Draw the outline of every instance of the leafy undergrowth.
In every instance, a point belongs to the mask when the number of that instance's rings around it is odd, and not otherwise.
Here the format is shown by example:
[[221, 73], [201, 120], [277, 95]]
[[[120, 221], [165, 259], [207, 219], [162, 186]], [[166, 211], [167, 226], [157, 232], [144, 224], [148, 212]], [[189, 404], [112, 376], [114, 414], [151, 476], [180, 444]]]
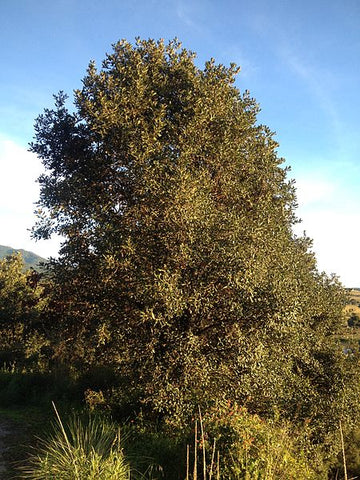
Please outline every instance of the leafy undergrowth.
[[290, 425], [277, 421], [265, 421], [257, 415], [250, 414], [246, 408], [230, 403], [219, 405], [205, 415], [203, 421], [204, 425], [201, 429], [204, 444], [208, 443], [207, 451], [211, 451], [211, 442], [213, 442], [212, 457], [215, 457], [215, 448], [219, 451], [220, 471], [220, 477], [224, 479], [237, 479], [252, 480], [256, 479], [277, 480], [323, 480], [323, 473], [316, 472], [302, 448], [303, 447], [292, 431]]

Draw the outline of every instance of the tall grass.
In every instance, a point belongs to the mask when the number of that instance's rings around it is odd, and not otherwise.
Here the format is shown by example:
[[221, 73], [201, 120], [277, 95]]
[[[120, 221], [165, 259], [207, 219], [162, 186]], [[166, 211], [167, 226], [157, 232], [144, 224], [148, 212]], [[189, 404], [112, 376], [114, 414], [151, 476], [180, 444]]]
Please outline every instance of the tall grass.
[[130, 480], [131, 470], [122, 450], [120, 442], [120, 430], [115, 429], [113, 425], [103, 420], [99, 420], [95, 417], [88, 417], [86, 423], [78, 417], [73, 417], [65, 427], [54, 405], [57, 420], [55, 425], [54, 432], [50, 437], [42, 441], [38, 452], [31, 457], [28, 466], [23, 468], [21, 479], [33, 480]]

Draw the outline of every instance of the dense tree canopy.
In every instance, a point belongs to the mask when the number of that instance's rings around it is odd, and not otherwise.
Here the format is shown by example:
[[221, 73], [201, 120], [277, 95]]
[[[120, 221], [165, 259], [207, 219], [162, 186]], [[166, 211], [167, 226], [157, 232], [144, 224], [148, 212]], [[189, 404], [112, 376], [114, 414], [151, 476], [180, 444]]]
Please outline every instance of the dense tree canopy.
[[67, 110], [65, 94], [58, 94], [54, 110], [47, 110], [37, 119], [35, 140], [30, 147], [43, 161], [47, 173], [40, 177], [39, 221], [33, 235], [47, 239], [54, 231], [64, 237], [59, 259], [53, 265], [57, 297], [52, 300], [59, 319], [56, 355], [86, 365], [111, 365], [124, 380], [123, 390], [153, 411], [178, 420], [186, 419], [198, 403], [205, 407], [227, 397], [267, 416], [279, 411], [300, 421], [311, 420], [316, 428], [327, 430], [338, 421], [346, 380], [343, 368], [345, 359], [334, 340], [341, 315], [343, 296], [337, 281], [318, 273], [308, 238], [294, 236], [296, 198], [294, 188], [276, 151], [277, 145], [269, 128], [257, 123], [258, 105], [246, 90], [242, 95], [234, 84], [237, 69], [233, 64], [228, 68], [209, 60], [202, 71], [194, 63], [195, 56], [176, 43], [137, 40], [134, 46], [123, 40], [116, 44], [99, 71], [91, 62], [81, 88], [75, 92], [75, 110]]

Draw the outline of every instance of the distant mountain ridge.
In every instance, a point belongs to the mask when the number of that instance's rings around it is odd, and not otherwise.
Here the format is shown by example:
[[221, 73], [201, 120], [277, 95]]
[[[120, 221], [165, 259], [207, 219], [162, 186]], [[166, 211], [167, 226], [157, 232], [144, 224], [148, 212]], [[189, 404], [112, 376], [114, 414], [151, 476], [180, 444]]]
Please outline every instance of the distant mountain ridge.
[[21, 253], [25, 264], [26, 268], [35, 268], [39, 267], [40, 263], [48, 261], [46, 259], [32, 252], [21, 249], [15, 249], [11, 247], [5, 246], [0, 245], [0, 260], [7, 256], [11, 255], [15, 253]]

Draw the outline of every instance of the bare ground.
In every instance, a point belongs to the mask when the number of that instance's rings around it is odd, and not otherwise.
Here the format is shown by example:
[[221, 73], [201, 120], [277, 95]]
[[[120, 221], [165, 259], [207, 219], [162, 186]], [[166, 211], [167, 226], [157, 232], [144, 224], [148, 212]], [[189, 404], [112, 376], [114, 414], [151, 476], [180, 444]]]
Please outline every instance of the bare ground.
[[19, 423], [0, 415], [0, 480], [9, 480], [19, 478], [16, 472], [18, 471], [16, 467], [24, 463], [24, 457], [26, 453], [29, 440], [29, 434], [25, 425], [24, 427]]
[[12, 432], [12, 427], [9, 421], [4, 419], [0, 418], [0, 480], [8, 480], [9, 477], [7, 476], [8, 472], [5, 457], [4, 455], [8, 448], [7, 444], [7, 440]]

